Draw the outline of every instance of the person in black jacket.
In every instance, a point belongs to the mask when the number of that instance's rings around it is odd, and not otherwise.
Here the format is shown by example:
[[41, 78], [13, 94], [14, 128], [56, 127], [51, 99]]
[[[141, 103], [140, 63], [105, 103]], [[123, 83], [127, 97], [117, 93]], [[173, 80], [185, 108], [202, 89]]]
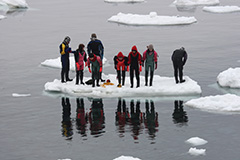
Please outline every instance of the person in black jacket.
[[[187, 53], [184, 48], [184, 47], [179, 48], [181, 49], [176, 49], [173, 53], [171, 58], [173, 63], [174, 70], [174, 74], [176, 83], [183, 83], [186, 81], [183, 78], [183, 66], [184, 66], [186, 62], [188, 57]], [[178, 72], [179, 74], [179, 81], [178, 78]]]

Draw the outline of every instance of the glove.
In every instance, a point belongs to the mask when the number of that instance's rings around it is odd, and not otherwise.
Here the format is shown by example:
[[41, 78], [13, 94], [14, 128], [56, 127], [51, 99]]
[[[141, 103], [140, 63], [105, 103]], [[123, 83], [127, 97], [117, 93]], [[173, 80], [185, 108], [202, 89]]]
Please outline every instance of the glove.
[[102, 68], [101, 66], [99, 72], [102, 72]]
[[85, 62], [85, 68], [87, 66], [87, 62]]
[[129, 73], [129, 66], [127, 66], [127, 70]]
[[155, 62], [155, 71], [157, 68], [157, 62]]
[[142, 72], [142, 66], [140, 65], [139, 71]]
[[90, 73], [92, 73], [90, 67], [88, 68]]

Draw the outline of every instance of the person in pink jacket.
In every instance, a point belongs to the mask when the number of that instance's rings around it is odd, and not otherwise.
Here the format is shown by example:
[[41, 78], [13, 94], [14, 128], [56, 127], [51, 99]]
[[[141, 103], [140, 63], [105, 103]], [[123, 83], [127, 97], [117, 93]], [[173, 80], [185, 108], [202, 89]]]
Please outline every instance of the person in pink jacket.
[[152, 86], [153, 77], [154, 73], [154, 70], [157, 69], [157, 53], [154, 49], [152, 44], [151, 43], [148, 47], [147, 45], [147, 49], [143, 54], [142, 63], [143, 67], [145, 64], [145, 86], [149, 86], [148, 85], [148, 75], [150, 69], [150, 83], [149, 85]]

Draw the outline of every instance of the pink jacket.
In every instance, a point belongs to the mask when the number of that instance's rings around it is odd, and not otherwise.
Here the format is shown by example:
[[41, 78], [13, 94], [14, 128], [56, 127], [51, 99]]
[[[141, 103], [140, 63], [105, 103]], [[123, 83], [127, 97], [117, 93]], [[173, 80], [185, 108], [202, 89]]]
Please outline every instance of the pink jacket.
[[78, 71], [81, 70], [85, 69], [84, 68], [84, 58], [86, 54], [84, 51], [83, 56], [81, 53], [77, 53], [79, 54], [78, 62], [77, 60], [76, 65]]

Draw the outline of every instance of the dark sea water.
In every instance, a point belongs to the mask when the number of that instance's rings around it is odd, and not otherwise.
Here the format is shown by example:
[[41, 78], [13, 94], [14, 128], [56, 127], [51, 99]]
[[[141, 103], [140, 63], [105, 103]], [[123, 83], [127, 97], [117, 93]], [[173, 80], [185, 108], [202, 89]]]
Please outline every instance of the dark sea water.
[[[184, 100], [175, 96], [165, 100], [160, 97], [156, 100], [130, 98], [125, 100], [131, 118], [125, 120], [116, 118], [116, 113], [120, 99], [96, 99], [81, 97], [70, 97], [44, 92], [44, 83], [60, 77], [60, 70], [44, 67], [39, 64], [47, 59], [59, 57], [58, 46], [66, 35], [70, 36], [72, 40], [70, 46], [75, 50], [80, 43], [88, 44], [91, 33], [95, 32], [104, 45], [105, 49], [105, 56], [112, 65], [112, 57], [120, 51], [127, 55], [134, 44], [142, 54], [148, 44], [152, 43], [159, 55], [158, 70], [154, 73], [164, 76], [174, 76], [170, 57], [174, 49], [184, 46], [190, 55], [183, 73], [198, 82], [202, 89], [202, 96], [221, 94], [232, 92], [239, 94], [239, 90], [231, 90], [218, 87], [216, 83], [216, 77], [220, 72], [229, 68], [239, 66], [240, 13], [218, 14], [203, 12], [201, 6], [191, 10], [185, 11], [169, 6], [173, 1], [165, 0], [149, 0], [145, 3], [135, 4], [112, 4], [106, 3], [102, 0], [81, 1], [77, 0], [53, 0], [49, 1], [29, 0], [30, 9], [20, 12], [9, 13], [6, 19], [0, 21], [0, 74], [0, 96], [1, 100], [0, 123], [0, 160], [54, 160], [68, 158], [74, 160], [111, 160], [122, 155], [138, 157], [143, 160], [198, 160], [202, 159], [217, 160], [234, 160], [239, 159], [240, 155], [239, 149], [240, 117], [238, 113], [227, 114], [211, 113], [187, 107], [180, 109], [175, 109], [175, 100]], [[147, 14], [152, 11], [156, 11], [160, 15], [193, 16], [199, 21], [191, 25], [158, 27], [128, 26], [107, 22], [108, 18], [120, 12], [126, 13]], [[191, 146], [185, 142], [188, 138], [199, 136], [209, 142], [205, 145], [196, 147], [200, 149], [206, 149], [206, 156], [193, 156], [187, 153]], [[232, 0], [221, 0], [221, 5], [240, 5], [240, 1]], [[30, 93], [31, 97], [12, 97], [12, 93]], [[103, 69], [105, 74], [116, 73], [111, 65]], [[92, 118], [80, 119], [84, 110], [86, 114], [90, 112]], [[70, 76], [74, 77], [75, 73], [71, 72]], [[136, 118], [139, 113], [141, 118]], [[130, 111], [134, 107], [134, 113]], [[89, 72], [84, 75], [89, 76]], [[78, 99], [81, 103], [77, 103]]]

